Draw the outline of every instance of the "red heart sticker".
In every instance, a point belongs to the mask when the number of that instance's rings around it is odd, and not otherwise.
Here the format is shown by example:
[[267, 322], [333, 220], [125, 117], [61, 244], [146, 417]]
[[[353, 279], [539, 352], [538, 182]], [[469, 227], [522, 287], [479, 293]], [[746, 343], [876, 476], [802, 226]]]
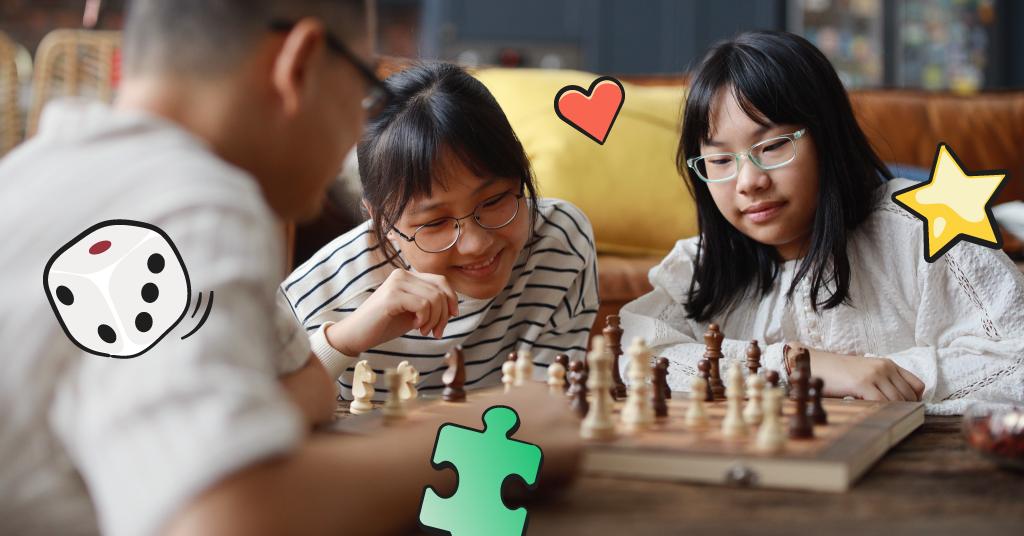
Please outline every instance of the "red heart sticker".
[[562, 88], [555, 96], [555, 110], [558, 117], [577, 130], [603, 146], [624, 102], [624, 89], [621, 83], [613, 77], [606, 76], [597, 79], [591, 85], [589, 90], [585, 90], [581, 87], [572, 85]]

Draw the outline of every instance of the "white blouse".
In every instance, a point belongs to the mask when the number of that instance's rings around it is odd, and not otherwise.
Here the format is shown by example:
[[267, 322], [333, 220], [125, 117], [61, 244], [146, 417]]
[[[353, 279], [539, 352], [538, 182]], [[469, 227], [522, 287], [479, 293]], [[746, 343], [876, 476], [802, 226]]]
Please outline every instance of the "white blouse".
[[[1024, 275], [1003, 252], [963, 241], [934, 263], [924, 261], [921, 221], [890, 201], [892, 193], [914, 184], [898, 178], [881, 187], [873, 214], [849, 235], [849, 256], [852, 272], [850, 291], [851, 303], [815, 313], [811, 307], [807, 277], [798, 283], [792, 301], [785, 298], [801, 261], [785, 261], [770, 293], [761, 299], [747, 297], [731, 312], [713, 317], [724, 335], [722, 371], [734, 360], [745, 361], [749, 340], [758, 339], [762, 349], [761, 365], [785, 375], [781, 348], [791, 340], [831, 353], [888, 358], [921, 379], [926, 386], [922, 399], [929, 414], [960, 414], [974, 401], [1021, 406], [1024, 394]], [[692, 276], [698, 241], [696, 237], [679, 241], [671, 253], [649, 273], [655, 290], [623, 307], [621, 314], [626, 341], [635, 336], [643, 337], [656, 355], [670, 360], [669, 384], [675, 391], [689, 391], [689, 377], [696, 375], [696, 364], [705, 351], [703, 336], [707, 326], [687, 318], [684, 305]]]

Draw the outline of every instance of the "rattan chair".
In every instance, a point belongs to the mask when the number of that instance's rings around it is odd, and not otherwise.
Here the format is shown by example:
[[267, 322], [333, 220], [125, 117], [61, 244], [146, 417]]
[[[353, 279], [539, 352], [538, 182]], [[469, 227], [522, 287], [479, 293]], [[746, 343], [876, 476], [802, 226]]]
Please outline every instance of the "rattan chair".
[[109, 102], [113, 100], [120, 77], [120, 54], [121, 32], [59, 29], [52, 32], [44, 38], [37, 51], [27, 133], [27, 137], [34, 135], [38, 127], [39, 116], [45, 103], [54, 97], [77, 96], [97, 98]]
[[23, 127], [19, 110], [19, 91], [20, 87], [15, 60], [18, 46], [7, 36], [0, 31], [0, 156], [2, 156], [15, 146], [22, 141]]

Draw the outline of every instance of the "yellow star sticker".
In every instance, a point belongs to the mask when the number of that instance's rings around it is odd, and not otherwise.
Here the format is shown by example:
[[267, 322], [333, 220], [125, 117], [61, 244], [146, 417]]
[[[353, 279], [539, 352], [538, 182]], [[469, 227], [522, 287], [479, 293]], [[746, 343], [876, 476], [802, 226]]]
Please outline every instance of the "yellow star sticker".
[[1006, 183], [1010, 173], [1005, 170], [992, 170], [973, 173], [965, 173], [963, 164], [945, 143], [939, 143], [929, 181], [894, 193], [892, 197], [893, 201], [925, 223], [924, 242], [925, 261], [934, 262], [962, 240], [994, 249], [1002, 248], [1003, 241], [991, 209], [992, 204]]

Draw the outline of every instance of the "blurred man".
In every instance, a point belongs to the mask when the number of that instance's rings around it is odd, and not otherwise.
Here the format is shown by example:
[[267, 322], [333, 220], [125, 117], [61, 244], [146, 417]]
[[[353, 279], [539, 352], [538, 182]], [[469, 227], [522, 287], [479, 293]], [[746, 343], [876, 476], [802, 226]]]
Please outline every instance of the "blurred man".
[[[314, 217], [325, 189], [359, 136], [367, 115], [380, 109], [387, 97], [372, 72], [374, 8], [362, 0], [135, 0], [128, 18], [124, 42], [125, 76], [115, 105], [74, 101], [54, 102], [44, 111], [39, 134], [0, 162], [0, 221], [5, 235], [0, 251], [0, 533], [23, 534], [363, 534], [392, 532], [413, 521], [424, 485], [441, 476], [428, 463], [439, 421], [410, 426], [378, 438], [350, 438], [311, 433], [313, 425], [331, 419], [335, 389], [290, 318], [280, 318], [273, 298], [286, 266], [279, 232], [281, 221]], [[148, 352], [129, 360], [103, 357], [81, 351], [64, 335], [39, 281], [48, 259], [65, 243], [95, 224], [115, 218], [145, 222], [164, 230], [180, 251], [195, 293], [216, 294], [208, 320], [196, 334], [180, 339], [197, 321], [189, 318]], [[501, 401], [518, 409], [524, 425], [517, 436], [544, 448], [545, 469], [571, 470], [579, 460], [575, 427], [566, 410], [528, 386]], [[444, 418], [479, 428], [483, 406], [471, 405]]]

